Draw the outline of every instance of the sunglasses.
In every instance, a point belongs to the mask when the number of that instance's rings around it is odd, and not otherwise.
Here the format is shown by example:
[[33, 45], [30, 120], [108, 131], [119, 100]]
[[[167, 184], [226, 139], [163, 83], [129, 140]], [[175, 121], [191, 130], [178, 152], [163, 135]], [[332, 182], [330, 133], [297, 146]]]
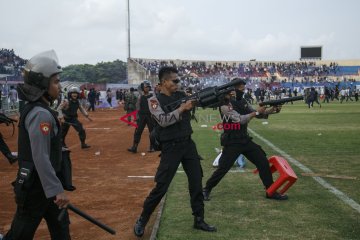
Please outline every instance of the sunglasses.
[[174, 83], [177, 84], [181, 81], [179, 79], [175, 79], [171, 81]]

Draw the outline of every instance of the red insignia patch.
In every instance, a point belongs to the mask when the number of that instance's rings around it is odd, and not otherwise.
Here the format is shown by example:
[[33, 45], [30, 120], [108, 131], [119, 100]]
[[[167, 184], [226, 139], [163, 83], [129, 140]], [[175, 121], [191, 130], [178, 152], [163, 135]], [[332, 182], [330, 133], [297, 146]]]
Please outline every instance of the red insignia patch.
[[150, 100], [151, 107], [154, 109], [158, 109], [157, 108], [159, 105], [157, 100], [151, 99], [153, 100]]
[[50, 131], [51, 127], [50, 123], [44, 122], [42, 123], [40, 123], [40, 129], [43, 135], [48, 135]]

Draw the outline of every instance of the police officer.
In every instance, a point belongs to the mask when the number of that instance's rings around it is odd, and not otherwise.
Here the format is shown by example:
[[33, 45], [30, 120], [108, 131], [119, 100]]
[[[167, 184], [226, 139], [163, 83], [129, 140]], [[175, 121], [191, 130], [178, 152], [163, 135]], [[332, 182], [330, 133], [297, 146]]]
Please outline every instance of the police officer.
[[[128, 114], [136, 110], [137, 97], [134, 93], [135, 90], [132, 86], [129, 93], [125, 95], [124, 104], [124, 109]], [[131, 116], [128, 116], [128, 122], [131, 122]], [[128, 125], [130, 125], [129, 123]]]
[[79, 99], [80, 93], [80, 89], [77, 87], [71, 87], [68, 92], [68, 98], [63, 101], [58, 108], [59, 118], [62, 122], [62, 143], [64, 147], [66, 147], [65, 140], [67, 134], [71, 125], [78, 133], [81, 143], [81, 148], [84, 149], [91, 147], [85, 143], [86, 137], [86, 133], [81, 123], [78, 119], [78, 115], [77, 113], [79, 109], [83, 115], [90, 120], [87, 112], [80, 103]]
[[0, 132], [0, 150], [3, 154], [8, 160], [10, 164], [11, 164], [15, 163], [18, 159], [16, 155], [15, 157], [10, 150], [8, 146], [4, 140], [3, 137], [3, 136]]
[[58, 240], [70, 239], [69, 228], [69, 218], [67, 213], [62, 221], [58, 221], [57, 218], [62, 208], [64, 208], [70, 202], [64, 191], [62, 184], [56, 174], [61, 171], [61, 135], [60, 124], [57, 118], [57, 113], [48, 107], [58, 96], [60, 92], [60, 83], [59, 74], [62, 70], [57, 61], [56, 53], [52, 50], [38, 54], [29, 60], [25, 66], [24, 77], [24, 84], [20, 84], [18, 87], [19, 96], [21, 100], [28, 101], [21, 113], [19, 125], [18, 145], [19, 169], [14, 186], [17, 208], [11, 227], [4, 239], [9, 240], [32, 240], [36, 230], [42, 219], [45, 218], [52, 240]]
[[207, 224], [204, 220], [204, 208], [202, 190], [202, 170], [199, 158], [195, 144], [191, 138], [192, 130], [190, 122], [190, 111], [193, 107], [194, 102], [190, 101], [181, 104], [179, 108], [169, 111], [163, 108], [166, 105], [185, 97], [185, 93], [177, 91], [179, 80], [177, 74], [177, 69], [172, 67], [162, 67], [159, 72], [159, 77], [161, 85], [161, 92], [156, 96], [151, 97], [148, 102], [151, 113], [158, 124], [158, 133], [162, 148], [160, 163], [155, 178], [156, 185], [152, 190], [144, 202], [142, 213], [136, 222], [134, 229], [135, 235], [139, 237], [143, 235], [145, 227], [151, 215], [167, 191], [180, 163], [181, 163], [188, 178], [192, 212], [194, 216], [194, 228], [211, 232], [216, 231], [216, 228]]
[[[151, 133], [153, 129], [153, 124], [148, 104], [148, 99], [152, 97], [153, 96], [150, 92], [151, 88], [151, 85], [149, 81], [143, 81], [145, 82], [141, 83], [140, 88], [143, 93], [140, 97], [137, 104], [138, 114], [137, 124], [137, 128], [135, 129], [134, 138], [134, 142], [132, 147], [127, 150], [134, 153], [138, 152], [137, 151], [137, 148], [141, 138], [142, 133], [146, 125], [147, 125], [150, 134]], [[150, 138], [150, 145], [149, 152], [154, 152], [154, 149], [153, 144]]]
[[[257, 167], [262, 182], [266, 189], [270, 187], [273, 183], [273, 180], [266, 154], [260, 146], [253, 142], [247, 131], [247, 125], [253, 117], [263, 118], [267, 118], [269, 114], [279, 112], [281, 108], [279, 107], [273, 107], [266, 110], [265, 107], [259, 107], [255, 111], [244, 98], [245, 80], [238, 87], [236, 91], [236, 101], [232, 101], [229, 94], [220, 108], [223, 121], [223, 125], [229, 124], [229, 127], [224, 128], [224, 132], [221, 137], [221, 144], [224, 148], [220, 159], [218, 168], [213, 173], [206, 183], [206, 185], [203, 190], [204, 198], [206, 200], [210, 200], [210, 193], [212, 190], [221, 180], [231, 168], [239, 155], [242, 154]], [[289, 198], [285, 195], [282, 195], [276, 192], [276, 193], [270, 196], [266, 194], [267, 198], [278, 200], [285, 200]], [[240, 127], [230, 127], [235, 123], [240, 123]]]

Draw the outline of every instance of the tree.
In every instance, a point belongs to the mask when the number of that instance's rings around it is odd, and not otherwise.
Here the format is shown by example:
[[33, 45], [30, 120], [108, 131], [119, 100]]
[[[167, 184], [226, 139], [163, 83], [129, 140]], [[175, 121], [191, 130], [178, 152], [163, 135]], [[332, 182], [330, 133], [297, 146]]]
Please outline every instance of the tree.
[[64, 68], [60, 78], [64, 81], [68, 80], [69, 81], [81, 82], [98, 83], [122, 83], [126, 81], [127, 75], [127, 63], [123, 62], [119, 60], [116, 60], [112, 62], [102, 62], [95, 64], [97, 65], [84, 64], [70, 65]]

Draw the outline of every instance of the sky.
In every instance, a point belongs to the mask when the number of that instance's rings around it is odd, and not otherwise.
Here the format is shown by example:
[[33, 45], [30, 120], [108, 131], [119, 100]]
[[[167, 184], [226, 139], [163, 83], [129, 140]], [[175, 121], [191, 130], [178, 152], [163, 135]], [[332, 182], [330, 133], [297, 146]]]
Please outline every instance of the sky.
[[[260, 61], [295, 61], [300, 59], [300, 46], [323, 46], [323, 60], [341, 60], [360, 59], [360, 0], [303, 0], [299, 1], [287, 0], [130, 0], [131, 46], [131, 57], [138, 58], [235, 61], [246, 61], [253, 59]], [[14, 49], [16, 54], [27, 59], [40, 52], [53, 49], [57, 52], [61, 65], [66, 66], [72, 64], [95, 64], [102, 61], [126, 60], [128, 56], [127, 17], [127, 0], [0, 0], [0, 48]]]

